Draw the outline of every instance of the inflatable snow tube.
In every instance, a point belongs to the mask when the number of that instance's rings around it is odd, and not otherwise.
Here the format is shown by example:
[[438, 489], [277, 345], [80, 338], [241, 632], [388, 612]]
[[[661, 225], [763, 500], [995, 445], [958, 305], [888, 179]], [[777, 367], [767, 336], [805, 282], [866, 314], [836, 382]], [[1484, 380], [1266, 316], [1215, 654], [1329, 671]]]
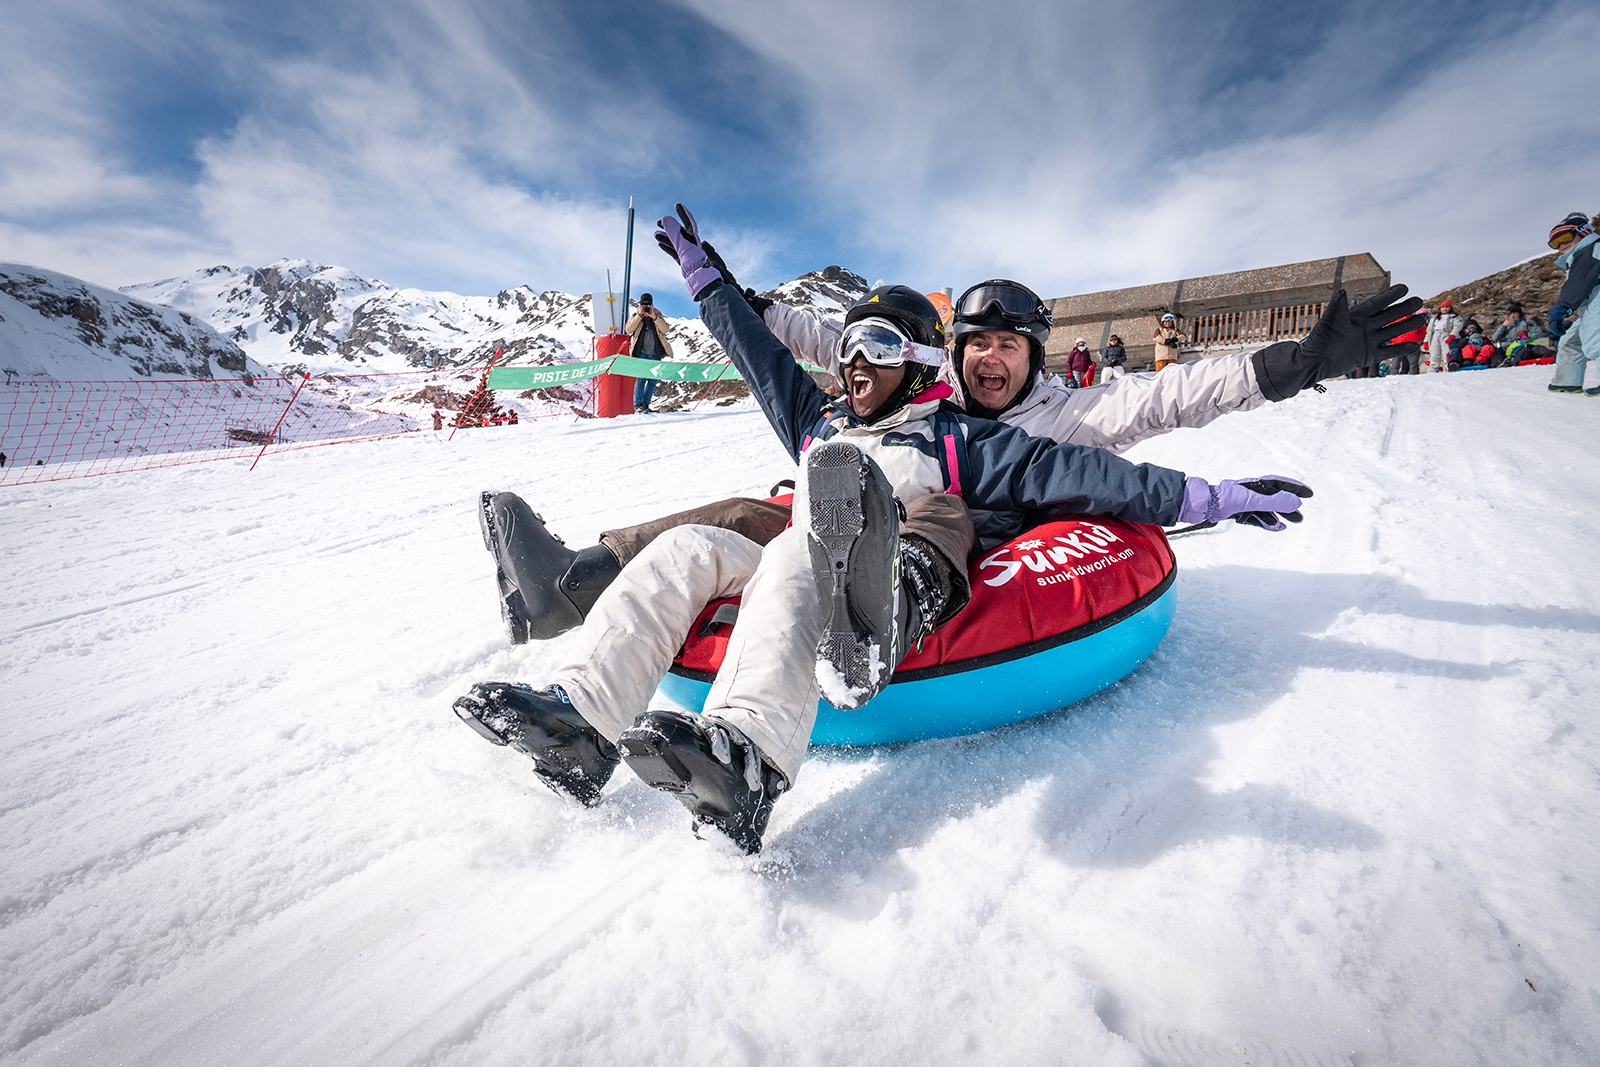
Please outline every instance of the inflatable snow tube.
[[[889, 685], [863, 708], [848, 712], [821, 701], [812, 744], [857, 745], [903, 742], [973, 733], [1055, 711], [1104, 689], [1136, 669], [1163, 640], [1175, 612], [1175, 560], [1161, 528], [1104, 518], [1069, 518], [1042, 525], [975, 559], [969, 574], [974, 596], [961, 613], [938, 629], [902, 661]], [[701, 709], [725, 651], [738, 600], [720, 600], [706, 605], [659, 690], [672, 701], [691, 710]]]

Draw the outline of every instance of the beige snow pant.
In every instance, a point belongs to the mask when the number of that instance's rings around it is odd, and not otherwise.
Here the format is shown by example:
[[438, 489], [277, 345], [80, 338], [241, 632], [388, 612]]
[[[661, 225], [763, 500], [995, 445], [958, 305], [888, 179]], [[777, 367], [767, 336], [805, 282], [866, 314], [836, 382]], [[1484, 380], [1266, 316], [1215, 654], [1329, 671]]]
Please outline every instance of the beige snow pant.
[[817, 714], [816, 649], [822, 626], [804, 530], [791, 527], [764, 548], [734, 531], [692, 524], [665, 531], [646, 546], [596, 602], [570, 650], [568, 660], [549, 681], [562, 687], [583, 717], [613, 743], [642, 714], [702, 608], [712, 600], [736, 595], [744, 598], [724, 659], [703, 711], [740, 729], [792, 785], [801, 764]]
[[[816, 649], [822, 626], [804, 526], [790, 527], [764, 547], [738, 532], [704, 525], [684, 525], [662, 531], [640, 550], [597, 601], [550, 684], [560, 685], [585, 719], [613, 743], [642, 714], [705, 604], [723, 597], [742, 596], [740, 613], [703, 711], [741, 730], [792, 786], [804, 758], [818, 710], [819, 690], [815, 675]], [[938, 493], [912, 501], [900, 536], [920, 535], [951, 561], [962, 578], [975, 537], [969, 512], [958, 497]]]

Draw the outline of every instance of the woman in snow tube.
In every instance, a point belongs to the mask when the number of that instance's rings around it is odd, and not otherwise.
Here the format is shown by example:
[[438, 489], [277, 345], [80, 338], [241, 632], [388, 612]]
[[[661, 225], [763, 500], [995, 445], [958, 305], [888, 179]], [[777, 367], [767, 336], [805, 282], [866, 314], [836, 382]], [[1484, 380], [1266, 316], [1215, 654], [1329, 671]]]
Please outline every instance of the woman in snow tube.
[[[973, 599], [958, 616], [941, 626], [905, 657], [887, 688], [861, 708], [847, 712], [822, 701], [812, 740], [814, 744], [879, 744], [967, 734], [1044, 714], [1079, 701], [1123, 678], [1147, 658], [1166, 634], [1174, 613], [1175, 560], [1161, 528], [1102, 517], [1072, 517], [1049, 522], [975, 558], [969, 569]], [[737, 610], [736, 598], [712, 602], [703, 611], [659, 690], [678, 704], [699, 710], [722, 661]]]

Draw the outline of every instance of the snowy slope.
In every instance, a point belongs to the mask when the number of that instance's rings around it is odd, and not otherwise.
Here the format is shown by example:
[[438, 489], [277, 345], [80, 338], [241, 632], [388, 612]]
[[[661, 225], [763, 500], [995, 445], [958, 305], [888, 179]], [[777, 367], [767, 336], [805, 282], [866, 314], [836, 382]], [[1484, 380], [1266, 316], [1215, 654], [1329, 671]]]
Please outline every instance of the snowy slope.
[[[550, 291], [536, 293], [524, 285], [486, 297], [396, 288], [341, 267], [318, 265], [305, 260], [282, 260], [262, 268], [216, 266], [173, 279], [125, 287], [124, 292], [176, 308], [207, 321], [261, 361], [288, 372], [337, 373], [387, 372], [483, 365], [501, 348], [501, 363], [544, 364], [593, 358], [590, 296]], [[721, 359], [723, 354], [698, 320], [671, 319], [676, 358], [689, 360]]]
[[476, 679], [543, 680], [564, 644], [507, 645], [472, 507], [481, 487], [521, 490], [570, 542], [723, 494], [760, 492], [793, 467], [752, 411], [533, 424], [446, 441], [433, 433], [270, 457], [252, 474], [235, 462], [0, 491], [4, 640], [0, 645], [0, 1046], [8, 1065], [1001, 1063], [1012, 1064], [1587, 1064], [1600, 1059], [1600, 612], [1600, 574], [1589, 564], [1600, 506], [1600, 402], [1546, 394], [1547, 369], [1352, 382], [1140, 446], [1134, 457], [1214, 477], [1293, 472], [1316, 486], [1307, 523], [1278, 536], [1232, 527], [1179, 539], [1179, 618], [1152, 660], [1121, 684], [1067, 711], [981, 736], [893, 747], [816, 752], [776, 812], [759, 860], [734, 859], [692, 838], [682, 808], [621, 771], [596, 810], [567, 808], [533, 779], [522, 756], [486, 744], [451, 715], [448, 702]]
[[0, 262], [0, 369], [7, 380], [97, 381], [184, 378], [222, 379], [273, 374], [211, 328], [207, 323], [184, 312], [45, 269]]

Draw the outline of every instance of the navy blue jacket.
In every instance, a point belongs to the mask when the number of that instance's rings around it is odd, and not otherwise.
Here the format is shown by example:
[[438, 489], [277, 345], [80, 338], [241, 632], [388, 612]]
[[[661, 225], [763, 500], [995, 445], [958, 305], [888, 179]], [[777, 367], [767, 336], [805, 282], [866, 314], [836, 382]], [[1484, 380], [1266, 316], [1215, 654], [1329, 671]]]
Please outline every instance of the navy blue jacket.
[[[960, 475], [963, 497], [985, 544], [1009, 539], [1043, 514], [1054, 511], [1109, 516], [1145, 523], [1168, 525], [1177, 523], [1185, 486], [1185, 474], [1149, 464], [1133, 464], [1099, 448], [1052, 442], [996, 421], [972, 417], [946, 402], [934, 417], [959, 431], [965, 443]], [[808, 440], [828, 438], [838, 432], [833, 422], [849, 409], [830, 400], [737, 292], [719, 282], [700, 296], [701, 319], [738, 368], [791, 457], [798, 460]]]

